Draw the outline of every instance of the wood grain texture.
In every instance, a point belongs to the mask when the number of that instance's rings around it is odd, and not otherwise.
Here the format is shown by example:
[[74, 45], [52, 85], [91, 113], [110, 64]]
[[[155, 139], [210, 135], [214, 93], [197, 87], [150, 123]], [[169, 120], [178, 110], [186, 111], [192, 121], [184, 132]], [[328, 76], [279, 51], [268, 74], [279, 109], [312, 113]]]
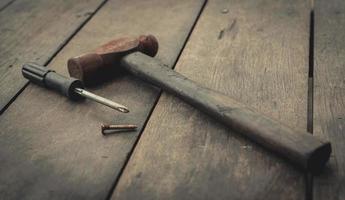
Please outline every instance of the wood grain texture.
[[[189, 78], [206, 86], [224, 93], [245, 104], [255, 108], [263, 113], [297, 129], [306, 130], [307, 121], [308, 42], [309, 34], [309, 7], [307, 1], [294, 1], [290, 2], [265, 0], [251, 1], [236, 0], [228, 1], [217, 0], [208, 2], [175, 69]], [[113, 194], [113, 199], [303, 199], [305, 194], [304, 175], [288, 163], [245, 139], [174, 97], [164, 93], [158, 103]]]
[[[0, 119], [0, 198], [5, 199], [105, 199], [110, 191], [130, 152], [159, 94], [159, 90], [129, 76], [122, 76], [95, 88], [89, 88], [92, 92], [124, 104], [130, 108], [131, 112], [127, 114], [122, 114], [106, 107], [89, 101], [81, 103], [75, 103], [56, 93], [30, 84], [9, 108], [5, 112]], [[194, 23], [205, 1], [179, 1], [171, 0], [167, 1], [153, 0], [142, 1], [136, 0], [121, 1], [111, 0], [106, 4], [51, 62], [52, 68], [58, 72], [67, 75], [66, 63], [69, 58], [87, 52], [112, 39], [122, 36], [151, 33], [157, 37], [161, 46], [157, 58], [168, 65], [173, 66]], [[101, 133], [101, 123], [112, 124], [136, 124], [139, 128], [134, 132], [120, 133], [104, 137]]]
[[23, 87], [27, 82], [26, 80], [21, 78], [20, 70], [23, 63], [28, 62], [36, 62], [40, 64], [44, 64], [53, 56], [72, 34], [79, 28], [81, 24], [87, 20], [105, 0], [85, 0], [67, 1], [45, 0], [17, 0], [0, 12], [0, 95], [0, 111], [3, 111], [4, 108], [10, 101]]
[[314, 200], [325, 199], [329, 199], [333, 200], [340, 199], [345, 199], [345, 155], [344, 157], [345, 143], [344, 133], [345, 125], [345, 44], [344, 40], [345, 36], [345, 2], [341, 0], [333, 0], [329, 1], [323, 0], [315, 0], [315, 43], [314, 92], [314, 135], [327, 138], [331, 141], [333, 150], [328, 169], [320, 176], [314, 178]]
[[0, 3], [0, 12], [4, 10], [16, 0], [1, 0]]

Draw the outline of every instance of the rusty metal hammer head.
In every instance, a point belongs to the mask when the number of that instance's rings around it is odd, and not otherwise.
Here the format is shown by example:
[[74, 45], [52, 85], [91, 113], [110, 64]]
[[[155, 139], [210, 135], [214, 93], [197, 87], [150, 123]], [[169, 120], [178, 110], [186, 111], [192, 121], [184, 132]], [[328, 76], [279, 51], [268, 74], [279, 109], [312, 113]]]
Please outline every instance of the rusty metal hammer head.
[[117, 66], [120, 62], [120, 60], [123, 56], [136, 51], [139, 51], [154, 58], [158, 50], [158, 44], [157, 40], [154, 36], [150, 35], [142, 35], [136, 38], [122, 38], [111, 41], [103, 45], [95, 50], [94, 52], [71, 58], [68, 61], [68, 70], [71, 77], [74, 77], [83, 81], [85, 85], [92, 85], [103, 81], [110, 78], [115, 75], [118, 70]]

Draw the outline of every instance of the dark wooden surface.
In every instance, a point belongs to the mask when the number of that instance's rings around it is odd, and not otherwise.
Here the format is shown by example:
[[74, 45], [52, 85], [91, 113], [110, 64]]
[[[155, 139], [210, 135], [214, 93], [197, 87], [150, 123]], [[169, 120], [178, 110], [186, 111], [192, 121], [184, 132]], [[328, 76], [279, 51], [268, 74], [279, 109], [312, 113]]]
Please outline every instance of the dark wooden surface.
[[83, 0], [67, 1], [45, 0], [16, 0], [11, 3], [0, 12], [0, 96], [0, 114], [5, 108], [5, 107], [11, 100], [23, 87], [27, 82], [26, 80], [21, 78], [21, 66], [26, 62], [30, 61], [45, 65], [51, 58], [68, 40], [70, 36], [74, 34], [83, 23], [89, 19], [96, 10], [105, 0]]
[[[305, 1], [294, 1], [290, 2], [265, 0], [253, 1], [219, 1], [208, 2], [176, 67], [177, 71], [207, 87], [220, 91], [252, 107], [293, 127], [306, 131], [307, 103], [309, 4]], [[158, 103], [114, 192], [113, 199], [303, 199], [305, 192], [304, 175], [286, 162], [245, 139], [172, 96], [164, 93]], [[223, 9], [228, 9], [228, 13], [223, 13]]]
[[[89, 90], [129, 106], [132, 112], [123, 114], [89, 101], [78, 103], [72, 102], [58, 94], [29, 84], [0, 117], [0, 199], [321, 199], [345, 199], [345, 160], [343, 155], [345, 118], [345, 80], [344, 55], [345, 3], [341, 0], [228, 0], [209, 0], [203, 10], [204, 0], [146, 0], [89, 0], [85, 1], [21, 0], [2, 0], [0, 6], [0, 110], [4, 109], [27, 81], [21, 77], [20, 68], [22, 63], [32, 61], [42, 64], [46, 63], [57, 72], [67, 75], [66, 63], [68, 58], [87, 52], [112, 39], [124, 36], [136, 36], [140, 34], [154, 34], [159, 39], [160, 47], [157, 59], [172, 68], [178, 60], [176, 70], [207, 87], [220, 91], [247, 105], [296, 129], [313, 131], [314, 135], [328, 139], [332, 142], [333, 152], [330, 162], [321, 175], [313, 177], [313, 183], [305, 180], [305, 174], [283, 159], [251, 142], [178, 99], [165, 93], [159, 98], [160, 90], [129, 75], [112, 80]], [[100, 123], [136, 123], [139, 127], [137, 131], [104, 136], [100, 132]], [[310, 12], [315, 7], [315, 27], [312, 31]], [[309, 60], [314, 64], [313, 73], [308, 74], [311, 66]]]
[[0, 3], [0, 12], [4, 10], [16, 0], [1, 0]]
[[344, 154], [345, 148], [345, 139], [344, 135], [345, 131], [345, 40], [345, 2], [341, 0], [333, 0], [329, 1], [323, 0], [315, 0], [315, 44], [314, 83], [314, 135], [320, 136], [328, 139], [332, 142], [333, 150], [333, 154], [328, 167], [321, 176], [314, 178], [314, 199], [319, 200], [324, 199], [339, 200], [345, 198], [345, 158]]
[[[149, 114], [159, 93], [158, 89], [150, 87], [131, 77], [126, 76], [92, 89], [96, 93], [125, 104], [132, 110], [129, 114], [121, 114], [106, 107], [87, 101], [79, 104], [72, 102], [58, 94], [30, 84], [0, 118], [1, 132], [0, 149], [0, 196], [4, 199], [105, 199], [112, 188]], [[150, 33], [156, 35], [160, 42], [161, 47], [157, 58], [168, 65], [173, 66], [203, 5], [204, 1], [200, 0], [192, 1], [163, 1], [158, 0], [140, 1], [114, 1], [107, 2], [104, 6], [52, 61], [50, 66], [59, 73], [67, 74], [66, 62], [69, 57], [75, 56], [95, 48], [99, 45], [120, 36]], [[136, 123], [139, 127], [137, 131], [105, 137], [101, 136], [100, 127], [101, 123]]]

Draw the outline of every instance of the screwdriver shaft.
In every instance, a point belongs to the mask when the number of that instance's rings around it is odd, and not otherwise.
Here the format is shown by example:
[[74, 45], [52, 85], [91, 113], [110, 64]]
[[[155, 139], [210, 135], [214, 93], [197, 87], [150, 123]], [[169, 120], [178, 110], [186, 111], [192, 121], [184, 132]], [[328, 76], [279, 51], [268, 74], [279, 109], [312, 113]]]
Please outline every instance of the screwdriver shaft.
[[129, 109], [123, 105], [120, 104], [107, 99], [94, 94], [83, 89], [79, 88], [75, 88], [75, 92], [84, 97], [97, 102], [104, 105], [119, 111], [124, 113], [128, 113], [129, 111]]

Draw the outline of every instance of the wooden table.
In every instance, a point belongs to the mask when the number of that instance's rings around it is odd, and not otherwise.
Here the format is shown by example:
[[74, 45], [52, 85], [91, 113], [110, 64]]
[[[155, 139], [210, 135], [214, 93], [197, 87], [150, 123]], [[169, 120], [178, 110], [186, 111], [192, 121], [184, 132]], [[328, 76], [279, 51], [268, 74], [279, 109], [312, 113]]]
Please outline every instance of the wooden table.
[[[345, 158], [344, 153], [345, 101], [345, 2], [341, 0], [278, 0], [164, 0], [82, 0], [66, 1], [44, 0], [1, 0], [0, 7], [0, 145], [0, 199], [345, 199]], [[207, 87], [220, 91], [292, 127], [307, 130], [312, 134], [331, 140], [333, 149], [331, 160], [320, 176], [313, 176], [296, 168], [281, 158], [244, 138], [173, 96], [128, 75], [89, 89], [96, 93], [127, 105], [132, 111], [128, 114], [121, 114], [89, 101], [78, 103], [72, 102], [58, 94], [28, 83], [21, 75], [21, 64], [31, 61], [47, 66], [67, 76], [66, 60], [70, 57], [85, 53], [114, 38], [148, 33], [155, 35], [159, 39], [160, 49], [156, 58], [177, 71]], [[100, 123], [124, 124], [133, 122], [139, 126], [138, 131], [102, 136], [100, 132]]]

